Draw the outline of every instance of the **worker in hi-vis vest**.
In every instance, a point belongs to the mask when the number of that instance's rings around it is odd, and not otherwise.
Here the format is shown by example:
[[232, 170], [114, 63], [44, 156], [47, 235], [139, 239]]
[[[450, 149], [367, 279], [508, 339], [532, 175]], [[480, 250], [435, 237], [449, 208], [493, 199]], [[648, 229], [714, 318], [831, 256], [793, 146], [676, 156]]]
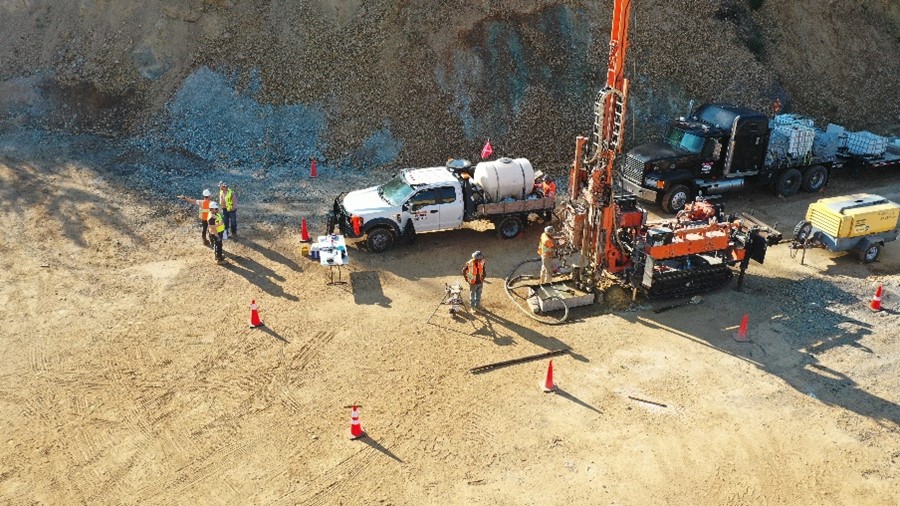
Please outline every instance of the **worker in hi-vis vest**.
[[557, 190], [557, 186], [552, 177], [549, 174], [544, 177], [542, 184], [542, 192], [545, 198], [555, 198]]
[[223, 236], [225, 232], [225, 225], [223, 217], [220, 212], [218, 203], [212, 202], [210, 205], [210, 216], [208, 221], [210, 238], [213, 242], [213, 246], [215, 257], [217, 263], [224, 263], [223, 240]]
[[466, 264], [462, 270], [462, 273], [470, 290], [470, 304], [473, 309], [479, 309], [481, 304], [481, 295], [484, 281], [486, 277], [484, 255], [480, 251], [476, 251], [472, 254], [472, 258]]
[[553, 236], [555, 229], [551, 226], [546, 226], [541, 236], [539, 245], [537, 251], [541, 258], [540, 284], [551, 283], [553, 275], [553, 259], [556, 246], [556, 242]]
[[211, 191], [208, 189], [204, 189], [202, 193], [203, 199], [193, 199], [183, 195], [179, 195], [178, 198], [198, 206], [199, 210], [199, 219], [201, 226], [201, 235], [204, 245], [208, 246], [211, 244], [209, 239], [208, 230], [208, 224], [210, 204], [212, 203], [211, 196]]
[[227, 182], [219, 181], [219, 206], [225, 223], [226, 231], [224, 235], [224, 239], [232, 239], [237, 240], [237, 225], [236, 210], [237, 200], [233, 190], [229, 188]]

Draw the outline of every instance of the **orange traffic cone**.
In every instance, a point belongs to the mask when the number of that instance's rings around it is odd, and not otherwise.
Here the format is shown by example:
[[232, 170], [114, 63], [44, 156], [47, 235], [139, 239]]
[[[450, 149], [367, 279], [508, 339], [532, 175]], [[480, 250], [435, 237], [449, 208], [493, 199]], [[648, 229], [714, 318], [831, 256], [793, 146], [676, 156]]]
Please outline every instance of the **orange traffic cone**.
[[749, 315], [745, 314], [742, 319], [740, 326], [738, 330], [733, 337], [735, 341], [740, 342], [749, 342], [750, 340], [748, 337], [748, 329]]
[[353, 404], [351, 414], [350, 439], [358, 439], [364, 436], [365, 432], [361, 428], [359, 420], [359, 414], [357, 406]]
[[552, 360], [550, 360], [545, 380], [542, 388], [545, 393], [553, 392], [557, 389], [557, 385], [554, 383], [553, 376], [553, 369]]
[[265, 326], [261, 321], [258, 311], [258, 306], [254, 300], [252, 300], [250, 305], [251, 313], [250, 323], [249, 328], [255, 328]]
[[310, 242], [311, 240], [308, 230], [306, 218], [302, 218], [301, 223], [301, 228], [300, 232], [301, 238], [301, 242]]
[[881, 304], [883, 287], [880, 284], [877, 288], [869, 307], [873, 311], [881, 311], [882, 309]]
[[310, 176], [312, 178], [316, 178], [317, 176], [317, 163], [316, 159], [312, 159], [311, 161]]

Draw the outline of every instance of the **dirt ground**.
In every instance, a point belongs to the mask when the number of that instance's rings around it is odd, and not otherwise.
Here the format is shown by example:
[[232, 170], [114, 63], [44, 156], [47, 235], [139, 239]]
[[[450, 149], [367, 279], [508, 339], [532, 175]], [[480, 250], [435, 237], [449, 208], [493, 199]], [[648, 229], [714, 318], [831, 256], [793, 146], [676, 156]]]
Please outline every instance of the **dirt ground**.
[[[802, 266], [783, 244], [771, 249], [765, 265], [752, 264], [742, 293], [731, 287], [706, 295], [702, 304], [656, 314], [647, 300], [618, 313], [598, 305], [574, 310], [570, 323], [549, 327], [528, 319], [503, 295], [502, 280], [517, 263], [534, 255], [539, 226], [514, 241], [499, 241], [491, 231], [468, 230], [420, 236], [417, 244], [377, 256], [351, 247], [346, 285], [327, 285], [323, 268], [300, 255], [296, 223], [307, 212], [314, 232], [320, 229], [325, 200], [299, 210], [247, 194], [239, 211], [241, 242], [226, 242], [227, 267], [218, 266], [200, 240], [191, 211], [173, 198], [165, 202], [136, 193], [82, 152], [64, 158], [42, 148], [2, 145], [0, 152], [0, 306], [0, 435], [0, 502], [7, 504], [690, 504], [897, 504], [900, 500], [900, 341], [900, 244], [888, 244], [879, 263], [864, 266], [847, 255], [811, 250]], [[487, 257], [486, 313], [459, 322], [438, 307], [445, 283], [459, 280], [459, 270], [474, 248]], [[816, 195], [782, 200], [759, 192], [725, 200], [729, 210], [751, 210], [788, 232]], [[841, 175], [827, 188], [830, 195], [867, 190], [900, 200], [900, 177], [896, 173]], [[554, 359], [557, 394], [542, 393], [546, 359], [472, 375], [470, 367], [566, 348], [573, 350]], [[358, 402], [367, 439], [349, 441], [349, 405]], [[743, 315], [748, 314], [751, 343], [735, 343], [732, 336]], [[884, 284], [884, 311], [875, 314], [866, 308], [878, 283]], [[258, 301], [265, 329], [248, 329], [250, 299]], [[280, 213], [297, 216], [292, 226], [273, 224], [266, 216]], [[322, 177], [313, 183], [332, 193], [349, 189]]]

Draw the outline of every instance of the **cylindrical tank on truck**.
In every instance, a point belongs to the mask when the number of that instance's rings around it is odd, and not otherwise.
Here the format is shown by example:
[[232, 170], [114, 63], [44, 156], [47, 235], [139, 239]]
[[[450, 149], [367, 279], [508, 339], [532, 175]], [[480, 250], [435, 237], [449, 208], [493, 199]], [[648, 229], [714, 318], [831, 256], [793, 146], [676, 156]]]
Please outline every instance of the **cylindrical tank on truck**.
[[476, 165], [473, 175], [473, 182], [482, 189], [491, 202], [499, 202], [507, 198], [521, 200], [531, 193], [534, 187], [534, 170], [529, 160], [525, 158], [501, 158], [493, 161], [480, 162]]

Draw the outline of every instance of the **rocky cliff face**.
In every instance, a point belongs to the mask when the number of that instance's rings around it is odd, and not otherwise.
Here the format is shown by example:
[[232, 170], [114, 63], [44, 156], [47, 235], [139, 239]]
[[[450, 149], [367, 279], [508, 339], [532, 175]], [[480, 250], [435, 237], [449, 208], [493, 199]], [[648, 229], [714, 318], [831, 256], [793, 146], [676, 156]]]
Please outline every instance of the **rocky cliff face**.
[[[184, 150], [209, 161], [258, 164], [302, 162], [313, 156], [334, 164], [364, 169], [389, 164], [424, 165], [454, 156], [475, 157], [485, 139], [490, 138], [498, 154], [525, 156], [544, 166], [568, 164], [575, 134], [589, 132], [594, 96], [604, 79], [612, 2], [518, 0], [449, 2], [365, 0], [273, 0], [254, 2], [223, 0], [146, 0], [141, 2], [24, 0], [0, 0], [0, 119], [6, 127], [29, 126], [136, 137], [159, 146]], [[728, 0], [638, 0], [634, 2], [628, 74], [632, 82], [628, 142], [637, 142], [657, 133], [667, 118], [686, 112], [690, 100], [735, 102], [765, 110], [776, 96], [791, 111], [861, 129], [884, 130], [900, 113], [900, 6], [887, 0], [802, 0], [791, 2]]]

